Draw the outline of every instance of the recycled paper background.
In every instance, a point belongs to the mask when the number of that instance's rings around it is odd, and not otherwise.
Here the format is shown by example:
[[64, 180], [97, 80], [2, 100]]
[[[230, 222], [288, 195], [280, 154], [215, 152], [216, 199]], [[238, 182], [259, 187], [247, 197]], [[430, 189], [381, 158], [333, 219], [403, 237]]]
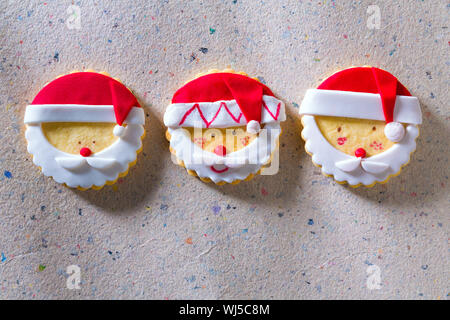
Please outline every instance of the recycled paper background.
[[[0, 8], [0, 298], [39, 299], [85, 298], [102, 299], [183, 299], [188, 298], [211, 299], [448, 299], [449, 285], [449, 116], [449, 4], [442, 0], [406, 1], [248, 1], [239, 0], [195, 1], [136, 1], [2, 0]], [[383, 185], [354, 189], [339, 185], [321, 174], [304, 150], [298, 108], [306, 91], [334, 72], [353, 65], [372, 65], [391, 71], [420, 100], [424, 118], [417, 150], [402, 174]], [[43, 85], [62, 73], [87, 69], [109, 72], [134, 91], [144, 106], [148, 117], [143, 151], [128, 175], [113, 187], [83, 192], [67, 188], [42, 175], [27, 153], [23, 121], [24, 110]], [[171, 162], [162, 120], [164, 111], [176, 89], [200, 72], [227, 67], [244, 71], [266, 83], [287, 105], [288, 119], [283, 126], [279, 174], [272, 176], [260, 176], [249, 182], [221, 187], [199, 181]], [[80, 267], [80, 289], [71, 290], [66, 284], [72, 264]], [[377, 26], [376, 9], [369, 5], [376, 5], [381, 15]], [[79, 30], [73, 14], [79, 12]]]

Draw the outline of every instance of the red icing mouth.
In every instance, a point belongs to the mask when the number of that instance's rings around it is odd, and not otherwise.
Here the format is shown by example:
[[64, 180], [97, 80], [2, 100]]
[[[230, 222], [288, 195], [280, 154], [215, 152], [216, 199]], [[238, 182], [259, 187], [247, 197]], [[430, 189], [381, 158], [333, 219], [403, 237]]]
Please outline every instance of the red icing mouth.
[[225, 166], [225, 168], [220, 170], [216, 169], [213, 164], [210, 168], [213, 172], [218, 173], [223, 173], [225, 172], [230, 168]]

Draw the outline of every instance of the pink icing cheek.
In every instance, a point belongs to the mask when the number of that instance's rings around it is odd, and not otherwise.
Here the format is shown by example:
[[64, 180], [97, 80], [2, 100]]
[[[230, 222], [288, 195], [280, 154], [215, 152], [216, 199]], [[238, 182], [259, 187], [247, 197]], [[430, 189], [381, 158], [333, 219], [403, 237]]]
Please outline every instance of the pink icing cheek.
[[383, 150], [383, 146], [382, 142], [376, 143], [378, 142], [374, 141], [370, 144], [370, 147], [374, 149], [375, 150]]
[[339, 137], [337, 140], [337, 144], [340, 145], [344, 145], [347, 140], [347, 138], [345, 137]]
[[205, 138], [194, 138], [194, 142], [200, 146], [201, 148], [205, 148], [204, 147], [206, 140]]
[[250, 138], [249, 136], [246, 136], [242, 138], [241, 137], [241, 141], [242, 145], [247, 146], [249, 142]]

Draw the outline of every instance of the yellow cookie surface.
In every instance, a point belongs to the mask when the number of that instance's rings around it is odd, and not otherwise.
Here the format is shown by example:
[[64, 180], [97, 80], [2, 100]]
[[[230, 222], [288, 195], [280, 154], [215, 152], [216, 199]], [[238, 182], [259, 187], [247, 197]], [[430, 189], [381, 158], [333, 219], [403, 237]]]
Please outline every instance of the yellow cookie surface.
[[80, 154], [80, 148], [89, 148], [94, 153], [98, 152], [112, 145], [117, 139], [113, 132], [115, 124], [111, 123], [83, 123], [61, 122], [56, 122], [52, 123], [42, 123], [42, 129], [48, 141], [56, 148], [67, 153], [74, 154]]
[[372, 156], [383, 152], [390, 148], [394, 145], [394, 142], [388, 140], [384, 134], [385, 122], [383, 121], [361, 119], [338, 117], [316, 116], [315, 120], [319, 128], [323, 135], [330, 144], [337, 149], [349, 155], [354, 156], [356, 149], [363, 148], [366, 152], [366, 157]]

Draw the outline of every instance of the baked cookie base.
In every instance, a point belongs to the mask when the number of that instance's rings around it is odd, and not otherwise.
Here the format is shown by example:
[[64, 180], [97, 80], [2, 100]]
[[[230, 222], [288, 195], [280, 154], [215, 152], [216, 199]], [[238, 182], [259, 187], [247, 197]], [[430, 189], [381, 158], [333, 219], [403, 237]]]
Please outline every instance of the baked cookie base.
[[[65, 183], [61, 183], [66, 187], [72, 189], [77, 189], [81, 191], [86, 191], [91, 189], [96, 190], [100, 190], [106, 185], [112, 185], [116, 183], [119, 179], [125, 177], [129, 172], [130, 168], [134, 166], [137, 162], [137, 157], [139, 153], [143, 150], [143, 144], [142, 142], [146, 135], [145, 129], [144, 127], [144, 132], [140, 138], [142, 146], [136, 151], [136, 159], [128, 164], [128, 166], [126, 170], [118, 174], [118, 177], [114, 180], [107, 180], [102, 186], [93, 185], [89, 188], [84, 188], [79, 186], [75, 187], [70, 187]], [[110, 74], [104, 71], [98, 72], [92, 69], [87, 69], [83, 72], [92, 72], [102, 74], [111, 78]], [[79, 70], [74, 70], [66, 74], [62, 74], [54, 78], [52, 81], [68, 74], [80, 72]], [[119, 78], [112, 77], [114, 79], [121, 82]], [[43, 174], [42, 167], [38, 166], [39, 169]], [[51, 81], [46, 83], [43, 87], [49, 84]], [[31, 159], [35, 158], [31, 153]], [[47, 176], [49, 177], [53, 179], [53, 176]], [[128, 87], [126, 88], [131, 91]]]
[[[254, 178], [256, 175], [261, 174], [261, 170], [265, 167], [269, 166], [272, 160], [275, 151], [279, 149], [279, 138], [282, 133], [282, 129], [276, 142], [277, 146], [276, 150], [272, 153], [270, 158], [268, 162], [261, 167], [261, 169], [256, 172], [251, 174], [246, 178], [242, 180], [237, 179], [230, 183], [223, 181], [214, 184], [220, 185], [231, 184], [235, 185], [243, 181], [248, 181]], [[185, 84], [199, 77], [210, 74], [215, 73], [231, 73], [243, 75], [249, 77], [248, 74], [242, 71], [238, 72], [229, 68], [223, 70], [215, 69], [211, 69], [204, 73], [199, 73], [192, 79], [186, 82]], [[214, 181], [210, 180], [212, 179], [199, 177], [195, 171], [186, 168], [184, 162], [177, 157], [177, 163], [186, 169], [189, 175], [193, 176], [198, 177], [201, 181], [209, 183]], [[169, 132], [167, 129], [166, 134], [166, 138], [170, 143], [171, 137]], [[176, 151], [169, 147], [171, 153], [176, 156]], [[250, 77], [255, 80], [260, 81], [257, 77]]]

